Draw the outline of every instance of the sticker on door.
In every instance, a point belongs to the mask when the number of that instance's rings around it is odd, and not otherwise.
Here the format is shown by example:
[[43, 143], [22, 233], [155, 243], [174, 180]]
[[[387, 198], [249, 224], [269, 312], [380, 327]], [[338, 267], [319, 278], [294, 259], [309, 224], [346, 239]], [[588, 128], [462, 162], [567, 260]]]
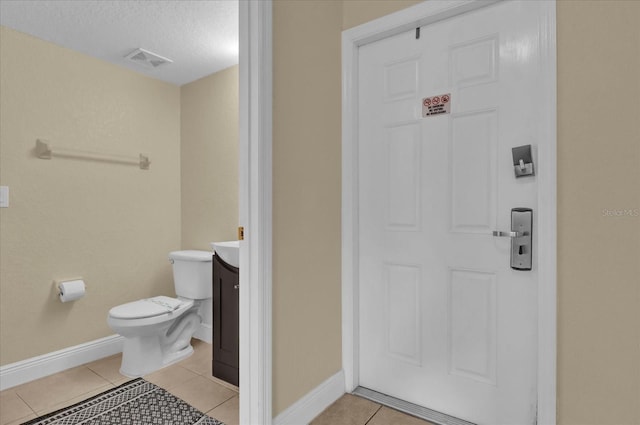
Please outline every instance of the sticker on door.
[[451, 94], [449, 93], [445, 94], [428, 97], [422, 99], [422, 118], [443, 114], [450, 114]]

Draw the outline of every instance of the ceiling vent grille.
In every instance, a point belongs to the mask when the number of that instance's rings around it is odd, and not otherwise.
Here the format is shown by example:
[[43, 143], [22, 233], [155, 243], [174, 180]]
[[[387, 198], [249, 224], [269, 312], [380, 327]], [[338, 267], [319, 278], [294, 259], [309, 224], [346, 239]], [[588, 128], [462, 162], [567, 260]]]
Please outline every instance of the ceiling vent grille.
[[158, 55], [149, 51], [139, 48], [133, 51], [124, 57], [133, 62], [145, 67], [154, 69], [159, 67], [174, 62], [167, 58]]

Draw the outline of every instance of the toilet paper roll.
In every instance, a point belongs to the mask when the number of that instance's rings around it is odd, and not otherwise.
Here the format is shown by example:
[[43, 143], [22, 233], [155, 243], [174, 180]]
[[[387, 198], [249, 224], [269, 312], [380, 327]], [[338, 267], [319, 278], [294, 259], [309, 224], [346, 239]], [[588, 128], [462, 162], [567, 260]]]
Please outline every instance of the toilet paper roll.
[[66, 281], [58, 283], [59, 293], [59, 297], [62, 303], [73, 301], [83, 297], [85, 294], [85, 284], [83, 280], [79, 279], [77, 280]]

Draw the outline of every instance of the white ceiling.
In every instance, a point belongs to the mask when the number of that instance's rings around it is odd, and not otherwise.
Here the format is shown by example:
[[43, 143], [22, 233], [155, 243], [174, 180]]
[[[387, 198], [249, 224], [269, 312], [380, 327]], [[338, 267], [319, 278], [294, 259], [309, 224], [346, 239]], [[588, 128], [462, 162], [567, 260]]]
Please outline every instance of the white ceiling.
[[[180, 86], [238, 63], [238, 0], [40, 0], [0, 0], [0, 24], [71, 49], [133, 70]], [[123, 57], [138, 47], [170, 59], [174, 62], [152, 69], [129, 61]]]

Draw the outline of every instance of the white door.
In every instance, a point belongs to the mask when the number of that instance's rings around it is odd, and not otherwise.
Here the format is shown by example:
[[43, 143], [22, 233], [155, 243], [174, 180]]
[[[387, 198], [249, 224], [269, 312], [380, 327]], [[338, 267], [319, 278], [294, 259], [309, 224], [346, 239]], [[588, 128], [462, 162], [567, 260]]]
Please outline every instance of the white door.
[[[539, 36], [534, 1], [500, 3], [422, 27], [418, 40], [414, 30], [360, 47], [358, 63], [359, 261], [359, 385], [478, 424], [535, 424], [536, 409], [537, 325], [537, 241], [535, 235], [537, 176], [515, 179], [511, 148], [531, 144], [535, 154], [543, 111], [538, 108], [540, 80]], [[508, 231], [511, 227], [511, 208], [530, 207], [534, 215], [532, 271], [517, 271], [510, 268], [510, 238], [492, 236], [494, 230]], [[446, 94], [451, 111], [422, 118], [422, 99]]]

